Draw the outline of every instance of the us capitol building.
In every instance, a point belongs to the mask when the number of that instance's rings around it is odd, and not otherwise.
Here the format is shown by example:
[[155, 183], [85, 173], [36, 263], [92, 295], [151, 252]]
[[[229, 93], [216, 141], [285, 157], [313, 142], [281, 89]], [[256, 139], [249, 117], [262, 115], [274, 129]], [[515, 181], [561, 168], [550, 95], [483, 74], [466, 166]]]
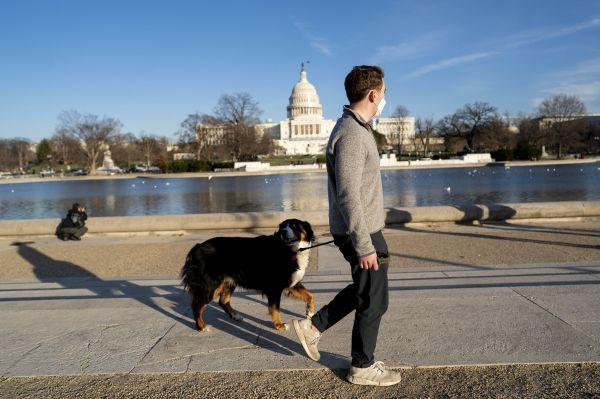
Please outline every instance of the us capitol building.
[[[309, 155], [323, 154], [330, 134], [337, 121], [323, 118], [323, 111], [316, 88], [307, 80], [307, 73], [302, 63], [300, 79], [293, 87], [287, 108], [287, 119], [277, 122], [268, 121], [254, 126], [259, 134], [266, 135], [274, 140], [275, 144], [283, 149], [280, 154], [290, 155], [311, 154]], [[386, 136], [388, 144], [393, 145], [397, 143], [398, 131], [402, 128], [403, 142], [409, 142], [414, 136], [414, 117], [403, 118], [387, 117], [380, 117], [373, 120], [372, 125], [375, 130]]]

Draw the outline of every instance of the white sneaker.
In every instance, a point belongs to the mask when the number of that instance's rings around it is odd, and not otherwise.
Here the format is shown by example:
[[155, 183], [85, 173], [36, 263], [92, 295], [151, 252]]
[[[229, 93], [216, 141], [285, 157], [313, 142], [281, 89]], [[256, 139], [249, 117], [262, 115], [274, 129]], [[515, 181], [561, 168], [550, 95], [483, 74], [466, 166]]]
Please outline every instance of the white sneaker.
[[388, 386], [395, 385], [401, 381], [400, 373], [392, 371], [386, 370], [382, 361], [376, 361], [371, 367], [361, 368], [351, 366], [346, 377], [347, 381], [354, 384], [361, 385]]
[[318, 342], [321, 336], [319, 332], [314, 331], [312, 327], [312, 323], [311, 319], [307, 318], [308, 319], [297, 320], [293, 320], [293, 325], [296, 333], [308, 357], [317, 362], [320, 358], [320, 354], [317, 347]]

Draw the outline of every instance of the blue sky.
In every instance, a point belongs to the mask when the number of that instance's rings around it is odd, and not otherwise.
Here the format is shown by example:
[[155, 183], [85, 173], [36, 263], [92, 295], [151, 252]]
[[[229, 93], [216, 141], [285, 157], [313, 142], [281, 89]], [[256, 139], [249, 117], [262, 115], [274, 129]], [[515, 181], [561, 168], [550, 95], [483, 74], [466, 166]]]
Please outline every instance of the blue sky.
[[308, 78], [318, 89], [326, 118], [337, 118], [345, 101], [343, 78], [353, 65], [375, 63], [385, 67], [388, 89], [386, 114], [402, 103], [416, 116], [442, 117], [468, 102], [488, 101], [504, 113], [531, 112], [543, 97], [562, 92], [581, 96], [591, 112], [600, 113], [600, 1], [398, 1], [394, 2], [254, 1], [201, 2], [197, 1], [37, 1], [19, 0], [0, 3], [0, 138], [23, 136], [35, 140], [53, 134], [59, 112], [70, 109], [119, 118], [127, 131], [171, 136], [189, 112], [210, 113], [221, 94], [245, 91], [254, 96], [263, 110], [262, 119], [283, 120], [290, 90], [298, 79], [300, 63], [309, 59]]

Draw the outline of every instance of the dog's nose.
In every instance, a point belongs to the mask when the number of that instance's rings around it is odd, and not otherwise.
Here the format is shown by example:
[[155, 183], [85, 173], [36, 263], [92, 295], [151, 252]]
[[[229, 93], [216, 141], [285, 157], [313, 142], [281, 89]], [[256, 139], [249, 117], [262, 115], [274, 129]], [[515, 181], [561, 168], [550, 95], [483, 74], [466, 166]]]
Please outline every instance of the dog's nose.
[[295, 237], [293, 230], [288, 226], [285, 229], [285, 231], [286, 237], [290, 239]]

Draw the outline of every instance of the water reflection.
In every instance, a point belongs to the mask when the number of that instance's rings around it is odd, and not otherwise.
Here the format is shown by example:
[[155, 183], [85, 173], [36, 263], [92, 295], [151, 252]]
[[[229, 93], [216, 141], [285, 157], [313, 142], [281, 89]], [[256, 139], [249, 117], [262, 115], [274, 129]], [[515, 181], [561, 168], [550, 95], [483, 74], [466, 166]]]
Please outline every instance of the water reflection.
[[[309, 172], [310, 173], [236, 177], [165, 179], [139, 178], [125, 179], [4, 184], [0, 185], [0, 219], [6, 219], [62, 217], [73, 202], [85, 203], [91, 216], [149, 215], [260, 211], [327, 210], [327, 178], [325, 173]], [[504, 168], [496, 167], [401, 170], [382, 170], [382, 181], [384, 189], [384, 203], [385, 207], [398, 206], [458, 205], [472, 203], [561, 201], [570, 200], [600, 200], [600, 170], [596, 164]]]

